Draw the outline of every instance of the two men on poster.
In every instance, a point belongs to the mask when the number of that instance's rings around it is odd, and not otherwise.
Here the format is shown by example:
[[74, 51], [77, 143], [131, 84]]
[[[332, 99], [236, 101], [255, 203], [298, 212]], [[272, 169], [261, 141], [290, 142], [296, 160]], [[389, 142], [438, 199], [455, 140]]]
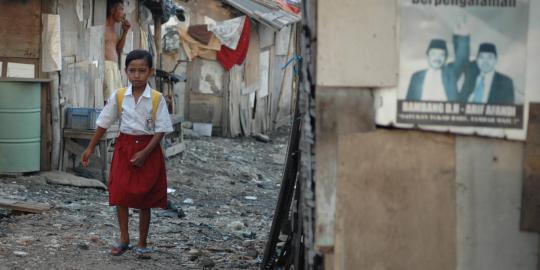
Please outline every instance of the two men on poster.
[[[524, 131], [525, 73], [529, 4], [528, 0], [502, 1], [467, 1], [464, 6], [458, 1], [400, 0], [400, 38], [400, 77], [396, 119], [396, 123], [423, 127], [467, 133], [480, 132], [486, 133], [510, 129]], [[488, 132], [485, 128], [491, 128]]]
[[442, 39], [432, 39], [426, 51], [428, 67], [413, 74], [407, 91], [406, 100], [411, 101], [443, 101], [469, 103], [510, 104], [515, 104], [513, 80], [506, 75], [496, 70], [497, 58], [497, 47], [492, 43], [484, 42], [479, 45], [478, 52], [475, 60], [470, 61], [470, 37], [462, 22], [453, 37], [454, 62], [447, 63], [449, 53], [446, 41]]

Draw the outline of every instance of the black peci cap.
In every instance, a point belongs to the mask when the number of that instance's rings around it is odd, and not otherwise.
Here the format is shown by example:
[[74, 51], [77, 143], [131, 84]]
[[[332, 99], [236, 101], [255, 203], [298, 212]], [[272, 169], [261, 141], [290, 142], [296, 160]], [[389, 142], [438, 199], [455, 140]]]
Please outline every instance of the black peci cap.
[[496, 56], [497, 56], [497, 52], [496, 47], [494, 44], [490, 43], [481, 43], [479, 47], [478, 53], [484, 52], [491, 53], [492, 53]]
[[432, 39], [426, 51], [426, 53], [428, 53], [430, 49], [441, 49], [445, 51], [446, 54], [448, 52], [447, 47], [446, 41], [441, 39]]

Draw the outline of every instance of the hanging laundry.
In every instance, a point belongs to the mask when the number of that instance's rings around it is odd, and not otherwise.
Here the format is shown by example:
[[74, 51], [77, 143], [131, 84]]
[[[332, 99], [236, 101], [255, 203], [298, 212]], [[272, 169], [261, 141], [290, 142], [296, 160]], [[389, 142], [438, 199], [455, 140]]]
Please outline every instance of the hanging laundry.
[[234, 50], [225, 45], [221, 45], [221, 50], [217, 54], [217, 60], [223, 65], [226, 70], [230, 70], [234, 64], [241, 65], [244, 61], [246, 57], [249, 45], [250, 37], [250, 19], [244, 19], [244, 23], [242, 32], [237, 45]]
[[208, 31], [213, 32], [216, 37], [220, 40], [222, 44], [233, 50], [236, 49], [242, 33], [243, 32], [244, 22], [247, 18], [245, 16], [241, 16], [236, 18], [224, 21], [213, 23], [208, 24]]
[[188, 28], [180, 28], [179, 32], [183, 47], [189, 60], [191, 60], [196, 57], [199, 57], [210, 60], [217, 60], [217, 53], [221, 48], [222, 46], [218, 39], [213, 35], [208, 45], [203, 44], [196, 40], [188, 34]]
[[205, 24], [199, 24], [197, 25], [193, 25], [188, 27], [188, 34], [196, 40], [206, 45], [208, 45], [213, 35], [213, 33], [209, 31], [208, 30], [208, 26]]

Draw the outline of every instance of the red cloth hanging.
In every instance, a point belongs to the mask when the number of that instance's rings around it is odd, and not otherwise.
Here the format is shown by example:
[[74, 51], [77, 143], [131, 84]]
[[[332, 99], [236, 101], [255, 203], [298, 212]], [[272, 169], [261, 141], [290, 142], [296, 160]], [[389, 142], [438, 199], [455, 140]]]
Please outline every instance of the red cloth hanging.
[[233, 50], [224, 45], [222, 45], [220, 50], [217, 54], [217, 60], [223, 65], [226, 70], [230, 70], [235, 64], [240, 65], [243, 63], [246, 57], [249, 45], [250, 35], [250, 20], [247, 16], [244, 21], [244, 25], [242, 31], [236, 50]]

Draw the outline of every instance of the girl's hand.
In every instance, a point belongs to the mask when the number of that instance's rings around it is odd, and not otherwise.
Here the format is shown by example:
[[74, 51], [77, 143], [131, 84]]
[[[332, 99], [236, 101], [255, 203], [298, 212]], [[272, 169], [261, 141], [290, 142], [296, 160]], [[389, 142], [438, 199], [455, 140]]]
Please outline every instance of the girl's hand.
[[142, 167], [144, 164], [147, 157], [147, 153], [146, 155], [144, 151], [140, 151], [136, 153], [135, 153], [131, 159], [130, 161], [133, 166], [138, 167]]
[[93, 151], [93, 150], [90, 149], [88, 147], [83, 153], [81, 157], [81, 162], [84, 167], [87, 167], [89, 163], [89, 158]]

